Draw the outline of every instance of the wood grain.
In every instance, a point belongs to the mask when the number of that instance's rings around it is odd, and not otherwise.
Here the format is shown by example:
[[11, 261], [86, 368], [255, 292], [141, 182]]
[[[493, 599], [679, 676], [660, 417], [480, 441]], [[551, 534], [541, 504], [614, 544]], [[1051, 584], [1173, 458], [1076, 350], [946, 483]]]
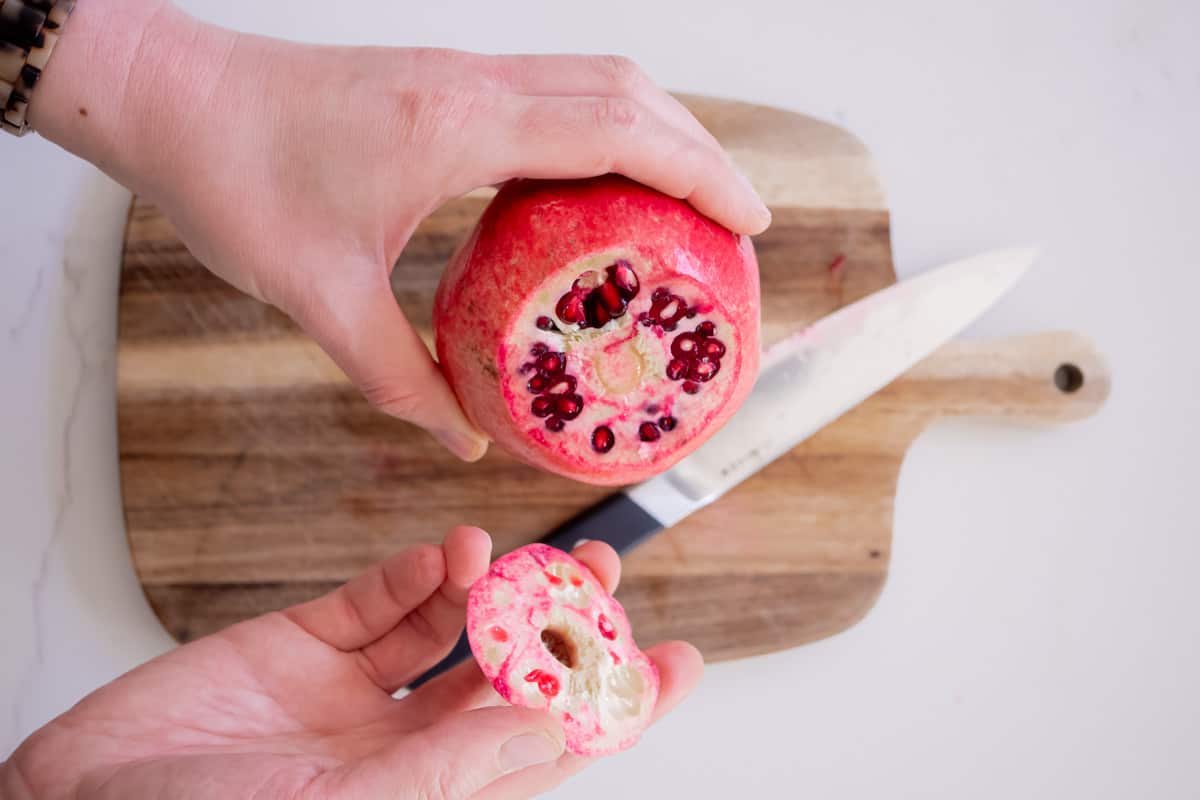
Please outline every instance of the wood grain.
[[[453, 524], [474, 523], [490, 530], [501, 552], [529, 542], [608, 491], [541, 474], [496, 451], [477, 464], [463, 465], [436, 447], [425, 433], [372, 411], [331, 362], [284, 315], [238, 293], [207, 273], [189, 254], [159, 211], [139, 198], [131, 209], [120, 297], [118, 371], [120, 464], [128, 534], [137, 573], [157, 614], [174, 637], [185, 641], [250, 616], [296, 603], [333, 588], [371, 563], [414, 543], [436, 541]], [[643, 642], [687, 637], [713, 661], [787, 648], [844, 630], [868, 611], [886, 579], [896, 478], [907, 447], [928, 423], [951, 413], [1056, 422], [1082, 418], [1098, 409], [1108, 390], [1104, 364], [1085, 341], [1067, 334], [1046, 334], [998, 343], [953, 342], [904, 377], [711, 506], [628, 555], [620, 595]], [[692, 97], [684, 99], [736, 156], [774, 210], [775, 225], [756, 241], [763, 281], [766, 343], [893, 282], [887, 210], [869, 157], [860, 143], [836, 127], [775, 109]], [[487, 202], [486, 191], [450, 203], [419, 227], [392, 276], [397, 300], [427, 341], [431, 338], [429, 308], [442, 266]], [[1066, 393], [1055, 385], [1055, 371], [1068, 362], [1077, 366], [1083, 384]]]

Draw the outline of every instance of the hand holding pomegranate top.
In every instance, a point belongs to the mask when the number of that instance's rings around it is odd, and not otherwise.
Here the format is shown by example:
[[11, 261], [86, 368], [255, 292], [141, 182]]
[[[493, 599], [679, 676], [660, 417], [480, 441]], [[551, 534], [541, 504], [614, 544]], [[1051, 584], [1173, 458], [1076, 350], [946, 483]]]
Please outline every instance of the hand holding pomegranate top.
[[760, 312], [758, 265], [749, 238], [731, 233], [687, 204], [617, 175], [579, 181], [515, 181], [504, 186], [447, 270], [435, 301], [434, 318], [440, 362], [470, 419], [510, 452], [530, 463], [579, 480], [599, 484], [631, 484], [665, 470], [698, 447], [734, 413], [751, 390], [758, 371]]
[[[672, 710], [697, 683], [704, 668], [698, 651], [683, 642], [663, 642], [641, 653], [620, 607], [610, 596], [620, 578], [620, 563], [614, 550], [599, 541], [583, 544], [570, 556], [547, 548], [526, 548], [489, 565], [490, 538], [478, 528], [458, 527], [439, 545], [424, 545], [397, 554], [324, 597], [239, 624], [166, 653], [98, 690], [31, 736], [0, 767], [0, 796], [8, 800], [109, 800], [113, 798], [187, 797], [202, 800], [257, 797], [266, 800], [357, 800], [361, 798], [427, 798], [504, 800], [530, 797], [556, 786], [603, 754], [628, 746], [648, 724]], [[468, 616], [486, 671], [470, 660], [398, 700], [392, 694], [446, 655], [462, 630]], [[502, 698], [493, 688], [514, 681]], [[498, 589], [512, 577], [510, 597]], [[516, 593], [541, 586], [540, 595]], [[562, 659], [577, 659], [570, 671]]]
[[[447, 199], [514, 178], [581, 178], [617, 172], [692, 204], [697, 210], [737, 232], [756, 233], [768, 225], [769, 213], [714, 139], [683, 107], [623, 57], [491, 56], [431, 49], [316, 47], [240, 34], [200, 22], [158, 0], [112, 0], [104, 3], [80, 3], [41, 81], [31, 115], [36, 129], [160, 204], [198, 259], [231, 284], [284, 310], [317, 340], [377, 408], [425, 427], [458, 456], [469, 460], [483, 456], [488, 439], [464, 413], [441, 372], [396, 304], [389, 285], [390, 270], [418, 223]], [[625, 431], [614, 429], [616, 454], [623, 452]], [[552, 418], [566, 422], [572, 411], [559, 409]], [[639, 300], [648, 300], [656, 287], [646, 285]]]

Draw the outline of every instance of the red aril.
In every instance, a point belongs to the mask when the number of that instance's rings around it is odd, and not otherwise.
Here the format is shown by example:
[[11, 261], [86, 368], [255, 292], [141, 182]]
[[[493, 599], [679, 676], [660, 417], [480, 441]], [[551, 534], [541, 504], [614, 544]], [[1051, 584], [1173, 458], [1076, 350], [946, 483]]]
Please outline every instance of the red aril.
[[602, 755], [631, 747], [649, 723], [658, 696], [659, 678], [655, 664], [637, 648], [624, 610], [584, 565], [560, 550], [535, 543], [512, 552], [494, 562], [486, 575], [471, 587], [467, 608], [467, 632], [472, 651], [483, 672], [499, 694], [514, 705], [542, 709], [556, 715], [562, 723], [568, 751], [585, 755]]
[[529, 463], [588, 483], [631, 484], [663, 471], [696, 448], [729, 418], [750, 391], [758, 369], [760, 300], [757, 264], [751, 243], [696, 212], [690, 205], [616, 175], [581, 181], [512, 181], [497, 194], [470, 237], [449, 264], [438, 291], [434, 311], [438, 356], [445, 373], [470, 419], [504, 448]]

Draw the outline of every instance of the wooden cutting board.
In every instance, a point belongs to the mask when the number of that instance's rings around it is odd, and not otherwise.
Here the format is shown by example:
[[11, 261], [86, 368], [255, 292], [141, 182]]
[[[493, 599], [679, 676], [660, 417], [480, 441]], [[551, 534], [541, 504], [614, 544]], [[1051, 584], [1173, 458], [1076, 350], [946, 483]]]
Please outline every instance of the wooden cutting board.
[[[280, 313], [241, 295], [211, 276], [191, 257], [157, 209], [139, 198], [130, 213], [120, 293], [118, 368], [120, 469], [128, 536], [137, 573], [155, 613], [174, 636], [184, 642], [245, 618], [323, 594], [376, 561], [415, 543], [436, 541], [455, 523], [473, 523], [490, 530], [500, 553], [533, 540], [609, 491], [537, 472], [494, 450], [479, 464], [459, 464], [421, 431], [372, 411], [325, 356]], [[951, 343], [895, 383], [723, 498], [628, 555], [620, 594], [643, 644], [667, 638], [688, 638], [714, 661], [788, 648], [844, 630], [869, 611], [887, 577], [896, 479], [908, 445], [930, 422], [942, 416], [969, 414], [1056, 423], [1086, 417], [1100, 408], [1109, 387], [1104, 364], [1086, 341], [1070, 334], [1042, 334], [998, 343]], [[868, 153], [857, 140], [838, 128], [790, 112], [689, 96], [685, 101], [733, 154], [774, 210], [774, 225], [755, 241], [761, 263], [765, 344], [893, 282], [888, 210]], [[430, 341], [430, 306], [442, 267], [487, 202], [478, 194], [450, 203], [419, 228], [394, 272], [393, 289], [407, 316]]]

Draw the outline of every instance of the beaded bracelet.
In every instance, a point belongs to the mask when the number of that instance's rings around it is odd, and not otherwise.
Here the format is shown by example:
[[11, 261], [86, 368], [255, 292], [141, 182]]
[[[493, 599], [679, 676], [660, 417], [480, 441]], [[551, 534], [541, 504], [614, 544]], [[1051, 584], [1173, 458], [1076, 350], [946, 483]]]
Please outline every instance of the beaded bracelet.
[[56, 45], [64, 23], [74, 7], [76, 0], [0, 0], [0, 128], [19, 137], [27, 133], [30, 127], [26, 119], [27, 111], [35, 87]]

